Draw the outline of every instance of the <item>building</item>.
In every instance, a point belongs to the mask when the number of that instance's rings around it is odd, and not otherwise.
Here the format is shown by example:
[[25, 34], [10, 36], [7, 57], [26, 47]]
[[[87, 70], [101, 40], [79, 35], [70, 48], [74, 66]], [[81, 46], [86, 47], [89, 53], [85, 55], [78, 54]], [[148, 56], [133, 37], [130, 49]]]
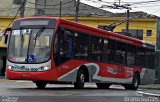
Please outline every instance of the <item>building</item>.
[[[18, 12], [20, 9], [20, 8], [22, 1], [20, 0], [0, 0], [0, 31], [4, 30], [5, 28], [9, 26], [12, 21], [13, 21], [15, 17], [20, 17], [20, 13]], [[30, 2], [36, 3], [35, 2], [35, 0], [27, 0], [25, 7], [25, 11], [24, 15], [27, 16], [33, 16], [35, 13], [35, 5], [30, 5], [29, 1]]]
[[[60, 5], [61, 7], [61, 15], [64, 16], [74, 16], [75, 14], [76, 3], [75, 0], [62, 0], [61, 6], [60, 4], [60, 0], [36, 0], [36, 4], [35, 9], [36, 7], [35, 11], [35, 15], [47, 15], [56, 16], [60, 16]], [[112, 15], [112, 13], [108, 11], [103, 10], [95, 7], [91, 6], [81, 3], [79, 5], [79, 14], [80, 18], [82, 16], [88, 17], [89, 16], [106, 16], [108, 17]]]
[[[8, 17], [9, 16], [14, 17], [19, 9], [23, 0], [1, 0], [0, 3], [0, 9], [1, 13], [0, 11], [0, 16], [7, 16]], [[31, 5], [29, 2], [35, 3], [35, 0], [27, 0], [25, 6], [25, 14], [23, 15], [27, 16], [31, 16], [35, 14], [35, 5]], [[18, 16], [20, 16], [19, 12], [17, 15]]]

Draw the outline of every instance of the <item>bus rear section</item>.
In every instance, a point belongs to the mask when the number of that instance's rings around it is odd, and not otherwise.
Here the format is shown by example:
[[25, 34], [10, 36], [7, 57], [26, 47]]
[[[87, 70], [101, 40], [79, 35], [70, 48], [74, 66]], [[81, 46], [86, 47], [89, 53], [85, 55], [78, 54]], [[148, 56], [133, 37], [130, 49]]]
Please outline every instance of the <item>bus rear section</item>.
[[113, 33], [90, 27], [58, 18], [48, 17], [33, 17], [31, 18], [17, 19], [13, 24], [12, 29], [12, 33], [10, 37], [9, 43], [7, 63], [7, 78], [13, 80], [31, 80], [36, 83], [38, 88], [45, 88], [46, 84], [50, 83], [53, 84], [59, 83], [66, 84], [66, 83], [73, 84], [75, 88], [83, 88], [86, 81], [87, 82], [95, 82], [98, 88], [109, 88], [113, 84], [118, 84], [122, 85], [127, 89], [131, 89], [136, 90], [140, 84], [148, 84], [154, 82], [154, 46], [144, 43], [139, 40]]

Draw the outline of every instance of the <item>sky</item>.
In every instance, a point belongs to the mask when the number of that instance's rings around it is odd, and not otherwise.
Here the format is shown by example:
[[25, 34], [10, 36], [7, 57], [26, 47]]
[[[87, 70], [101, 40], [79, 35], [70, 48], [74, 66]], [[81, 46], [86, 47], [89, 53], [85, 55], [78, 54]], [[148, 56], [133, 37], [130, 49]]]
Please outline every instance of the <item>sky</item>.
[[[84, 0], [80, 0], [81, 2], [89, 5], [104, 9], [105, 10], [115, 13], [125, 13], [126, 11], [126, 9], [112, 9], [107, 6], [113, 6], [114, 3], [119, 4], [119, 1], [120, 1], [120, 5], [124, 5], [129, 4], [132, 6], [128, 6], [131, 8], [130, 12], [135, 12], [142, 11], [152, 15], [155, 15], [160, 17], [160, 0]], [[103, 8], [102, 7], [103, 5]]]

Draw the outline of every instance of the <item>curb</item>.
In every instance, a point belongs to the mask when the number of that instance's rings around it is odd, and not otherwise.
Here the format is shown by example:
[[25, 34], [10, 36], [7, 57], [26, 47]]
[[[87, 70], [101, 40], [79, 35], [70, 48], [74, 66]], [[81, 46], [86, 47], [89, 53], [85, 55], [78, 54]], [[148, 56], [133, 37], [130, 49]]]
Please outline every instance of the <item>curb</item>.
[[137, 93], [143, 95], [147, 96], [160, 97], [160, 94], [148, 93], [148, 92], [136, 91]]
[[0, 76], [0, 79], [4, 79], [6, 77], [4, 76]]
[[160, 84], [152, 84], [148, 85], [140, 85], [139, 88], [144, 89], [155, 89], [159, 90], [160, 88]]

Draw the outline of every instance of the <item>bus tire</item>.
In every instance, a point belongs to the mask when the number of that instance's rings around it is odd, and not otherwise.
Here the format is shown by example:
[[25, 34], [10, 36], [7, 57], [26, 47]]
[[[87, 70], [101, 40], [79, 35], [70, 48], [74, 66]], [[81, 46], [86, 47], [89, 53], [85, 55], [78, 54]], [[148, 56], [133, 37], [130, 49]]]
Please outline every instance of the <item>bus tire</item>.
[[138, 74], [136, 72], [133, 77], [133, 79], [132, 84], [124, 85], [125, 89], [133, 90], [137, 90], [139, 86], [140, 82], [140, 78]]
[[76, 82], [74, 83], [74, 87], [78, 89], [80, 89], [84, 88], [84, 86], [86, 78], [85, 71], [82, 69], [81, 68], [78, 72]]
[[38, 89], [44, 89], [46, 87], [47, 83], [43, 81], [37, 81], [35, 82]]
[[96, 83], [96, 86], [100, 89], [109, 89], [109, 88], [111, 84], [105, 83]]

